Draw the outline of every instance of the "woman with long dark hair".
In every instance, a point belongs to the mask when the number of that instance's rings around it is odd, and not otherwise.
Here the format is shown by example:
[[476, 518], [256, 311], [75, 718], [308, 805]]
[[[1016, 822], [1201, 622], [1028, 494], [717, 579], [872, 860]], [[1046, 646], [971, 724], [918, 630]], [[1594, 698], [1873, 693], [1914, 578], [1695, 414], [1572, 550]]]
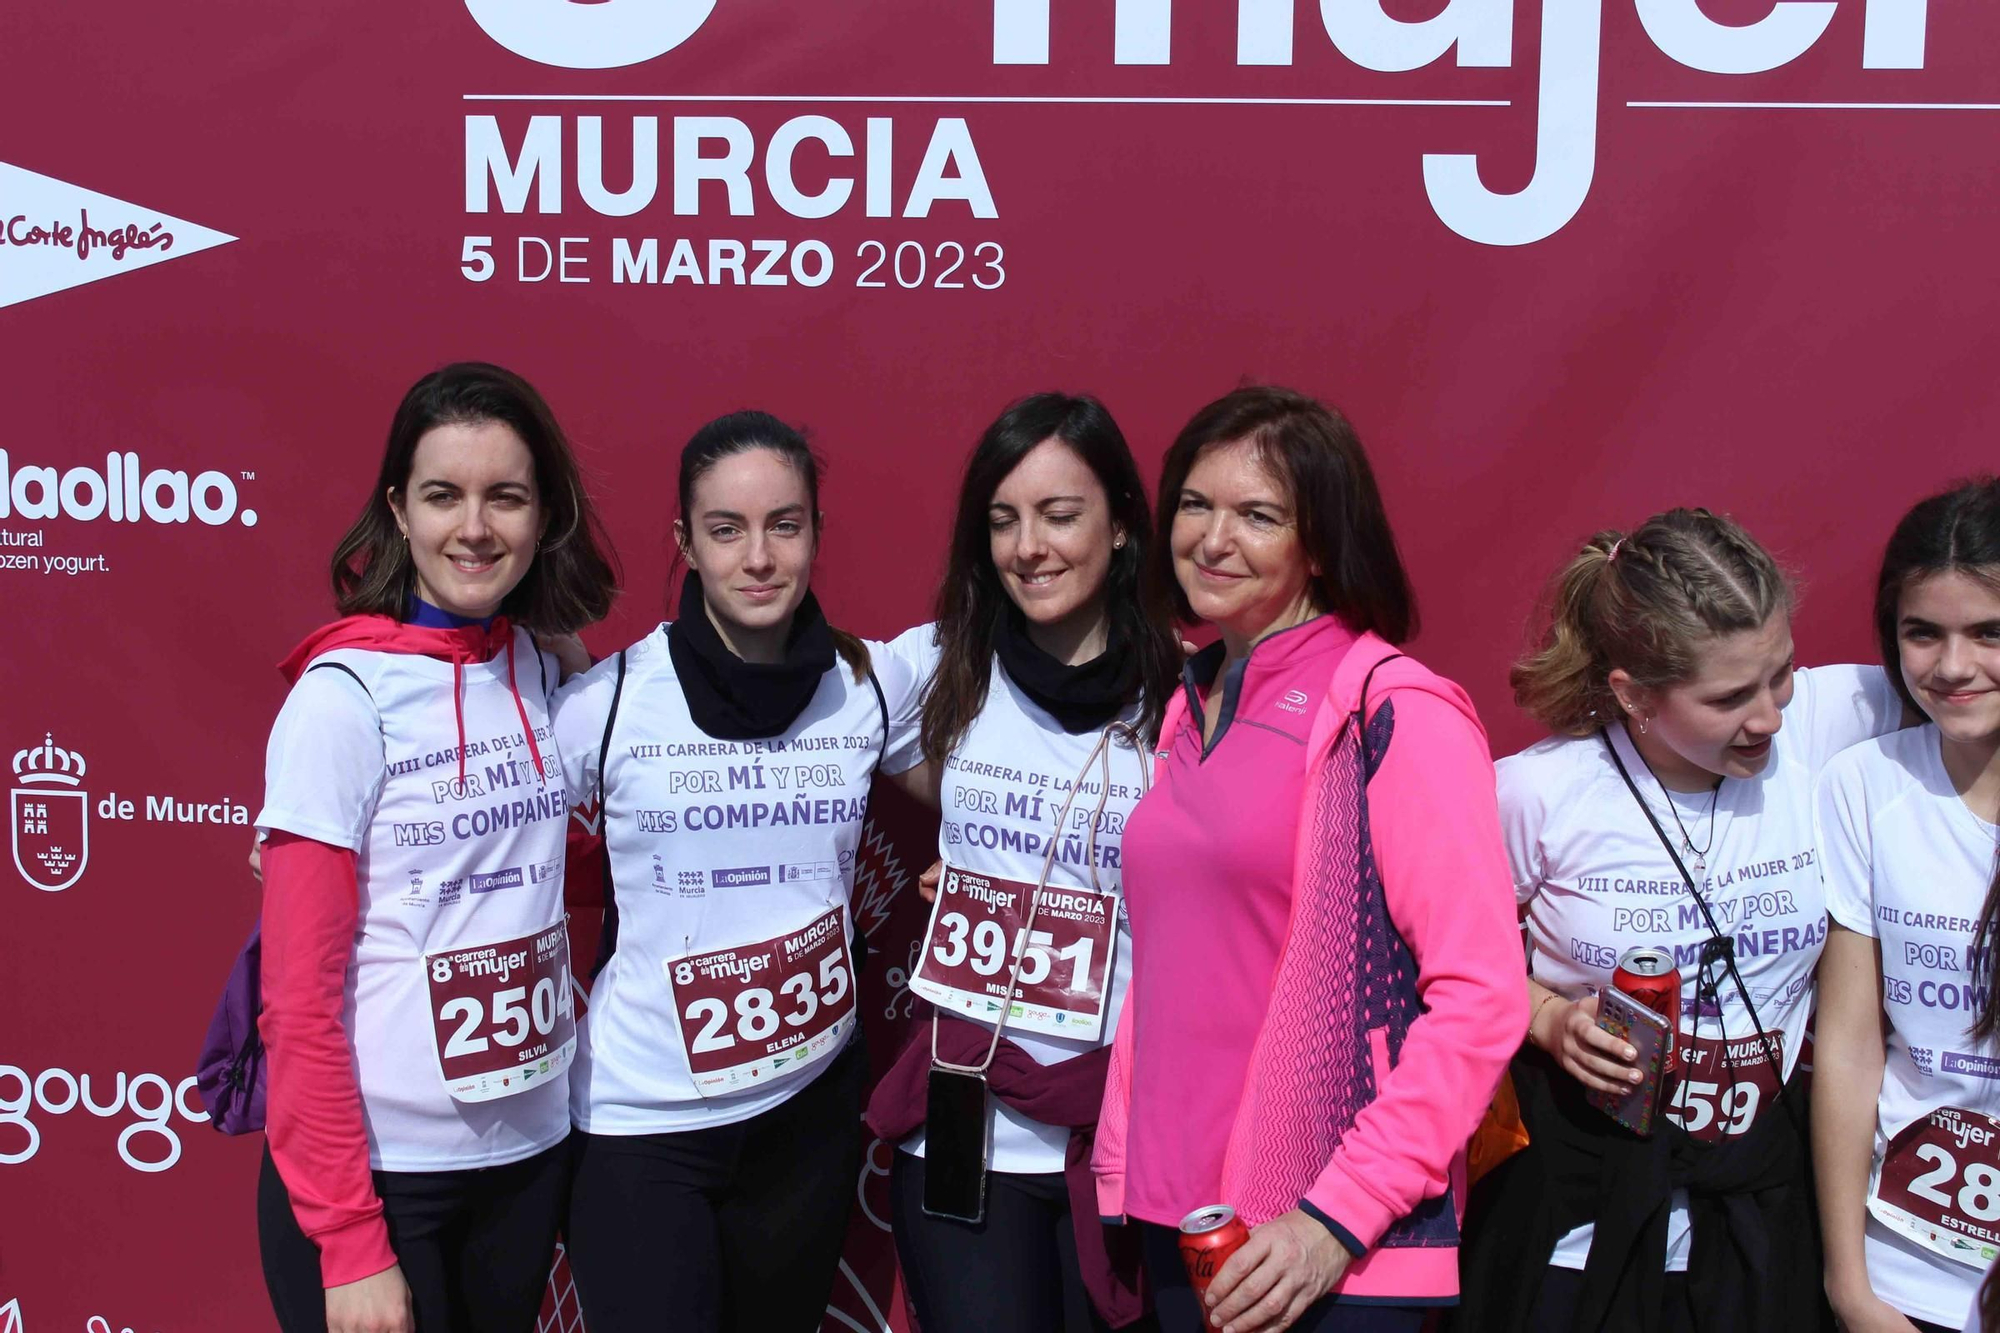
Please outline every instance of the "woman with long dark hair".
[[[1291, 390], [1255, 386], [1233, 392], [1195, 413], [1164, 459], [1150, 585], [1157, 620], [1213, 624], [1221, 640], [1188, 661], [1161, 725], [1155, 784], [1129, 819], [1123, 845], [1135, 967], [1112, 1061], [1095, 1155], [1102, 1213], [1136, 1219], [1163, 1329], [1413, 1331], [1457, 1293], [1457, 1206], [1466, 1146], [1527, 1020], [1486, 738], [1467, 695], [1394, 648], [1415, 629], [1415, 603], [1367, 456], [1350, 424], [1326, 406]], [[1250, 1235], [1198, 1296], [1176, 1250], [1182, 1220], [1215, 1204], [1233, 1208]]]
[[1901, 520], [1887, 543], [1876, 588], [1875, 626], [1884, 668], [1905, 703], [1929, 721], [1856, 746], [1832, 761], [1820, 779], [1817, 804], [1832, 930], [1821, 962], [1813, 1092], [1815, 1165], [1826, 1252], [1826, 1290], [1844, 1327], [1854, 1333], [1958, 1330], [1973, 1311], [1982, 1275], [2000, 1249], [2000, 990], [1992, 960], [2000, 937], [2000, 482], [1988, 477], [1921, 501]]
[[[1559, 571], [1541, 643], [1510, 674], [1517, 703], [1555, 734], [1496, 765], [1502, 826], [1529, 945], [1530, 1030], [1511, 1072], [1531, 1143], [1485, 1178], [1470, 1203], [1462, 1327], [1479, 1333], [1540, 1330], [1821, 1330], [1826, 1324], [1810, 1186], [1803, 1058], [1826, 919], [1811, 810], [1813, 779], [1838, 751], [1900, 725], [1901, 705], [1877, 669], [1852, 666], [1794, 668], [1791, 584], [1771, 554], [1735, 521], [1697, 508], [1656, 514], [1631, 531], [1601, 530]], [[1638, 1066], [1636, 1046], [1597, 1022], [1620, 961], [1641, 949], [1678, 1006], [1671, 1065]], [[1642, 1135], [1592, 1101], [1653, 1087], [1659, 1116]]]
[[567, 1178], [567, 1065], [574, 1045], [561, 884], [569, 801], [547, 713], [557, 665], [537, 652], [528, 632], [568, 634], [605, 615], [616, 587], [571, 450], [548, 407], [528, 383], [498, 367], [465, 362], [428, 375], [409, 390], [394, 416], [376, 483], [332, 561], [338, 620], [314, 633], [281, 665], [292, 687], [270, 737], [266, 771], [261, 1033], [268, 1052], [267, 1143], [258, 1206], [264, 1273], [285, 1333], [410, 1333], [415, 1327], [529, 1333], [539, 1312]]
[[764, 412], [736, 412], [703, 425], [680, 452], [675, 540], [686, 567], [676, 618], [564, 686], [554, 709], [566, 776], [579, 796], [599, 795], [610, 875], [605, 940], [570, 1086], [579, 1145], [566, 1237], [585, 1317], [593, 1333], [672, 1329], [689, 1333], [805, 1333], [818, 1328], [834, 1280], [860, 1163], [859, 1119], [867, 1069], [855, 1007], [850, 894], [873, 775], [918, 770], [915, 673], [898, 659], [830, 626], [809, 586], [822, 528], [818, 462], [800, 432]]
[[[898, 1149], [891, 1172], [896, 1243], [919, 1319], [927, 1333], [1059, 1333], [1128, 1326], [1141, 1316], [1131, 1264], [1119, 1267], [1120, 1240], [1099, 1224], [1086, 1166], [1131, 963], [1130, 934], [1120, 898], [1122, 826], [1144, 787], [1149, 749], [1179, 658], [1174, 637], [1147, 617], [1138, 591], [1152, 532], [1144, 488], [1122, 432], [1096, 399], [1043, 392], [1013, 403], [984, 433], [965, 467], [935, 624], [913, 628], [895, 642], [924, 674], [922, 752], [940, 781], [942, 883], [913, 987], [938, 1005], [870, 1103], [870, 1125]], [[987, 1084], [960, 1110], [967, 1123], [932, 1126], [931, 1072], [984, 1068]], [[956, 1209], [944, 1197], [955, 1179], [985, 1183], [978, 1207]], [[1014, 973], [1033, 988], [1021, 1007], [985, 1002], [984, 985], [1004, 994]]]

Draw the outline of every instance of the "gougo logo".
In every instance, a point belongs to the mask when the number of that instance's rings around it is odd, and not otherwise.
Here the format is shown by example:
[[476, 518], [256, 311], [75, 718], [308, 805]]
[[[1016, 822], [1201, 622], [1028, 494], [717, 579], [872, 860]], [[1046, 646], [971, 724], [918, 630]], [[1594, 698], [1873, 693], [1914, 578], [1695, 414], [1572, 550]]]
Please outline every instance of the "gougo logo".
[[[41, 1130], [32, 1118], [37, 1111], [48, 1116], [63, 1116], [80, 1108], [97, 1117], [109, 1118], [128, 1113], [138, 1118], [122, 1127], [116, 1139], [117, 1154], [129, 1167], [142, 1172], [157, 1173], [175, 1166], [182, 1154], [182, 1143], [171, 1122], [176, 1111], [188, 1123], [206, 1123], [210, 1118], [206, 1111], [187, 1102], [197, 1080], [191, 1074], [175, 1086], [154, 1072], [131, 1075], [118, 1071], [109, 1089], [89, 1075], [52, 1067], [33, 1075], [16, 1065], [0, 1065], [0, 1127], [15, 1126], [26, 1136], [18, 1148], [0, 1135], [0, 1165], [17, 1165], [34, 1158], [42, 1143]], [[157, 1137], [165, 1145], [149, 1143], [149, 1137]]]

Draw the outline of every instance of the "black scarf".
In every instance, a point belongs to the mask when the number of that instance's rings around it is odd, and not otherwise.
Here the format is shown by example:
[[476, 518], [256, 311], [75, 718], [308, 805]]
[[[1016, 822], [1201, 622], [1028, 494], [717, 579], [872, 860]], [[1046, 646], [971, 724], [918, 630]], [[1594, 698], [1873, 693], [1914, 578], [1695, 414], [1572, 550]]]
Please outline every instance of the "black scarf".
[[1139, 660], [1112, 628], [1105, 651], [1092, 660], [1073, 666], [1060, 662], [1033, 643], [1027, 632], [1026, 619], [1017, 607], [1010, 605], [995, 632], [995, 649], [1006, 675], [1037, 705], [1052, 716], [1067, 734], [1078, 734], [1098, 730], [1124, 712], [1138, 694]]
[[668, 632], [668, 648], [694, 723], [709, 737], [728, 740], [766, 739], [786, 731], [811, 701], [824, 674], [836, 664], [836, 652], [832, 632], [813, 594], [808, 592], [794, 614], [782, 663], [748, 664], [726, 647], [708, 616], [698, 575], [690, 570], [684, 582], [678, 617]]

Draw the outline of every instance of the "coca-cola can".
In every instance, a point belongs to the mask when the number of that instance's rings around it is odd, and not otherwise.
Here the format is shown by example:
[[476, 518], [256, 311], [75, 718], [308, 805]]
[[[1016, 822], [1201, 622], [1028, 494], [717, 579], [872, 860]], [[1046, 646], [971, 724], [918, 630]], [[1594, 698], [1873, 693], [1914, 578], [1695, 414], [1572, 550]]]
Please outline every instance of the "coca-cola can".
[[1195, 1209], [1185, 1217], [1180, 1225], [1179, 1250], [1197, 1298], [1204, 1295], [1213, 1279], [1227, 1261], [1249, 1238], [1249, 1229], [1237, 1216], [1233, 1208], [1221, 1204]]
[[1668, 1022], [1669, 1052], [1663, 1068], [1670, 1073], [1676, 1065], [1681, 997], [1681, 978], [1672, 954], [1659, 948], [1643, 947], [1628, 950], [1620, 957], [1612, 976], [1612, 986], [1662, 1015]]

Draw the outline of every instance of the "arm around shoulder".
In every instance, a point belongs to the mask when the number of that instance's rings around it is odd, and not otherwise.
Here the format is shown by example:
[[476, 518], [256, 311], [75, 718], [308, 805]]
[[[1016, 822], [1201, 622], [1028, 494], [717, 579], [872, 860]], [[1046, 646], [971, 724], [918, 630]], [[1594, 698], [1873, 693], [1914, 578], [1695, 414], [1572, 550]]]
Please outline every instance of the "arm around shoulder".
[[[550, 699], [550, 717], [562, 759], [565, 785], [573, 804], [585, 803], [593, 797], [599, 774], [600, 753], [606, 737], [606, 722], [612, 718], [613, 697], [621, 694], [619, 674], [626, 655], [622, 652], [602, 660], [583, 673], [567, 679]], [[629, 667], [625, 667], [627, 686], [630, 682]], [[622, 712], [624, 701], [621, 697], [619, 705]]]

